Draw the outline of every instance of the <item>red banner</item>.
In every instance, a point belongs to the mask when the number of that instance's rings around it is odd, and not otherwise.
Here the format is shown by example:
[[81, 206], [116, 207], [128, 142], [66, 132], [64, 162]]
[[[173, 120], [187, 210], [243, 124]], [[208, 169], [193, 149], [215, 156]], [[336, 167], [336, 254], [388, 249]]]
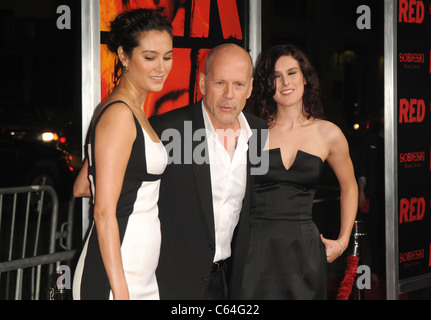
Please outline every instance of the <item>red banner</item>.
[[118, 82], [121, 74], [116, 55], [109, 51], [103, 41], [103, 33], [109, 32], [109, 23], [121, 12], [138, 8], [146, 8], [160, 10], [161, 14], [167, 17], [173, 25], [174, 41], [173, 68], [165, 83], [163, 91], [149, 94], [146, 100], [145, 111], [148, 117], [187, 105], [200, 99], [201, 95], [198, 86], [199, 73], [203, 71], [207, 54], [212, 47], [224, 42], [234, 42], [244, 47], [244, 25], [245, 1], [229, 0], [163, 0], [159, 1], [147, 0], [100, 0], [100, 25], [102, 33], [101, 54], [101, 90], [102, 102], [106, 99]]

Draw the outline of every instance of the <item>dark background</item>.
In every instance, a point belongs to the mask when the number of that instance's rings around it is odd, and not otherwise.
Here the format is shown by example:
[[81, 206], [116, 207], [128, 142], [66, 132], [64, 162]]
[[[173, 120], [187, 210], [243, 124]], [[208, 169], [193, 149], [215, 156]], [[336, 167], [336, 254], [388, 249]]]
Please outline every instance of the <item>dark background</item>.
[[[9, 104], [25, 103], [44, 110], [46, 116], [56, 122], [72, 120], [80, 121], [81, 113], [81, 24], [80, 1], [66, 0], [46, 0], [38, 1], [36, 6], [32, 0], [17, 0], [13, 1], [0, 1], [0, 55], [1, 67], [0, 88], [0, 105]], [[56, 13], [59, 5], [68, 5], [72, 12], [71, 16], [72, 20], [71, 29], [58, 30], [56, 23], [57, 19], [60, 15]]]
[[[317, 0], [292, 0], [288, 1], [266, 0], [261, 2], [263, 7], [262, 16], [262, 42], [263, 49], [274, 44], [288, 42], [295, 44], [305, 52], [318, 73], [322, 89], [322, 98], [326, 118], [339, 126], [343, 131], [349, 142], [353, 162], [357, 167], [360, 137], [368, 122], [373, 120], [377, 110], [384, 105], [384, 72], [383, 68], [384, 42], [384, 1], [370, 1], [336, 0], [325, 1]], [[356, 23], [361, 14], [356, 13], [359, 5], [368, 5], [371, 11], [371, 29], [358, 29]], [[330, 172], [326, 171], [322, 181], [322, 185], [332, 187], [337, 185], [335, 178]], [[360, 125], [359, 131], [353, 129], [354, 123]]]

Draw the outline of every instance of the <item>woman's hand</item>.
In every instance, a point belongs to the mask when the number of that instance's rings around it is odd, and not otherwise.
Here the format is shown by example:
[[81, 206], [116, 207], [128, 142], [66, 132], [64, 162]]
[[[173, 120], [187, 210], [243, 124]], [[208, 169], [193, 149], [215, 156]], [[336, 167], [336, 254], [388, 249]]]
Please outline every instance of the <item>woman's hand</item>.
[[339, 257], [347, 246], [347, 244], [340, 243], [340, 242], [336, 240], [332, 240], [324, 238], [323, 235], [320, 235], [323, 243], [325, 245], [327, 260], [328, 263], [331, 263]]
[[88, 169], [89, 165], [88, 160], [86, 158], [81, 169], [74, 183], [73, 188], [73, 193], [74, 197], [78, 198], [81, 197], [90, 197], [92, 196], [90, 186], [90, 182], [88, 178]]

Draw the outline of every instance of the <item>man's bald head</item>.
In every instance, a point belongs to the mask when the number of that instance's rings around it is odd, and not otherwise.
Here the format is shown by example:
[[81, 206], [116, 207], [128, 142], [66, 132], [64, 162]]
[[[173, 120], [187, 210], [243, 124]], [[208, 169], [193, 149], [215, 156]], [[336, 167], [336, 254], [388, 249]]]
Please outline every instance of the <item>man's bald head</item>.
[[205, 75], [208, 75], [208, 71], [209, 73], [213, 67], [214, 63], [218, 57], [222, 56], [224, 58], [228, 57], [229, 55], [241, 57], [249, 61], [250, 73], [250, 77], [252, 76], [253, 68], [253, 62], [251, 57], [249, 53], [243, 48], [235, 44], [231, 43], [226, 43], [218, 46], [214, 48], [209, 52], [206, 60], [205, 71]]

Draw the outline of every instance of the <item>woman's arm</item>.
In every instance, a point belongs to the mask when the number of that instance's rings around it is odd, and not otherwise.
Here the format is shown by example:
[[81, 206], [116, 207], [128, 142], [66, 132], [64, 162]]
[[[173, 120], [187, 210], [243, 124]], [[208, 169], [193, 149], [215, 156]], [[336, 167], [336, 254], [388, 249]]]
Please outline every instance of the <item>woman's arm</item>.
[[358, 207], [358, 187], [355, 176], [352, 162], [350, 157], [348, 144], [346, 138], [339, 128], [334, 125], [329, 136], [328, 144], [329, 150], [327, 159], [328, 163], [334, 172], [338, 180], [340, 187], [340, 232], [337, 240], [328, 240], [323, 238], [327, 253], [328, 262], [332, 262], [347, 248], [355, 220]]
[[129, 299], [129, 294], [122, 263], [121, 252], [121, 247], [116, 209], [122, 186], [133, 143], [136, 137], [136, 130], [132, 114], [129, 108], [123, 104], [119, 103], [111, 106], [102, 116], [96, 128], [95, 143], [95, 156], [96, 180], [94, 200], [94, 219], [98, 237], [99, 247], [114, 299]]

